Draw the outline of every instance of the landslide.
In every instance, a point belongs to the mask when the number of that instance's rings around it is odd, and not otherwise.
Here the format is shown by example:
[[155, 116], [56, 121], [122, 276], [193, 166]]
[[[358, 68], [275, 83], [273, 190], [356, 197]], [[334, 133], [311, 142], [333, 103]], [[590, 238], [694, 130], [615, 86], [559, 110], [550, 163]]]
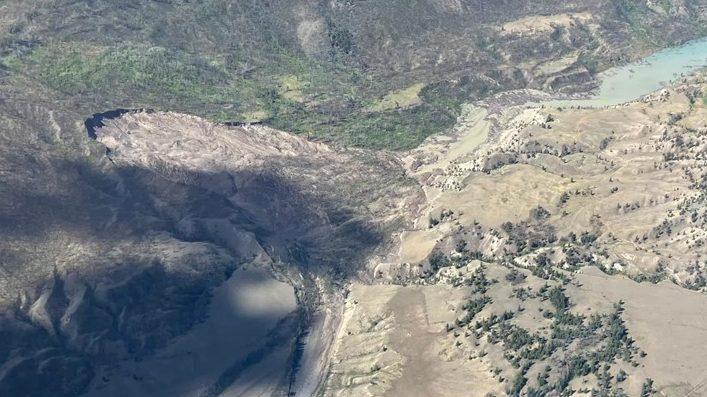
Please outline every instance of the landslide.
[[[205, 315], [211, 291], [241, 265], [264, 255], [278, 274], [294, 283], [300, 275], [337, 281], [354, 276], [372, 255], [386, 253], [389, 237], [408, 222], [403, 214], [416, 214], [420, 195], [417, 185], [405, 178], [403, 168], [389, 154], [342, 148], [408, 149], [454, 124], [463, 103], [502, 90], [527, 86], [552, 90], [583, 88], [598, 69], [704, 34], [705, 1], [619, 2], [575, 1], [376, 1], [135, 1], [8, 0], [0, 4], [0, 323], [0, 395], [77, 395], [105, 362], [142, 359], [187, 331]], [[112, 109], [154, 109], [158, 112], [127, 113], [96, 131], [97, 143], [87, 136], [84, 123], [92, 114]], [[263, 126], [248, 129], [224, 127], [213, 122], [256, 122], [302, 135], [297, 138]], [[330, 147], [301, 137], [333, 143]], [[203, 119], [163, 111], [195, 114]]]
[[[385, 250], [391, 231], [405, 224], [402, 208], [414, 208], [420, 189], [404, 177], [402, 166], [390, 155], [357, 150], [338, 150], [265, 127], [225, 127], [194, 116], [171, 113], [139, 111], [126, 113], [115, 119], [103, 119], [95, 131], [97, 142], [85, 142], [86, 155], [66, 160], [65, 147], [50, 138], [64, 128], [51, 111], [37, 107], [16, 105], [22, 120], [34, 120], [42, 133], [2, 137], [2, 168], [4, 185], [13, 189], [0, 189], [0, 234], [2, 310], [0, 333], [6, 341], [0, 350], [0, 395], [76, 395], [83, 391], [103, 366], [149, 356], [205, 318], [212, 288], [222, 283], [236, 269], [256, 259], [278, 277], [300, 287], [316, 279], [335, 281], [355, 276], [368, 257]], [[26, 146], [8, 142], [8, 138], [23, 139]]]

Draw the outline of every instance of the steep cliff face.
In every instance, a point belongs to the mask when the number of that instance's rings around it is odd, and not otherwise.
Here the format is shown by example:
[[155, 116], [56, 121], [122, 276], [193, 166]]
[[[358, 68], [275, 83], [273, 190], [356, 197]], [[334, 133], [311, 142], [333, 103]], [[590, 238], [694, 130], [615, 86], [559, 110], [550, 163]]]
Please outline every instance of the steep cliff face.
[[[23, 185], [66, 192], [43, 200], [31, 200], [30, 191], [4, 191], [6, 208], [22, 204], [25, 210], [6, 215], [4, 238], [0, 246], [3, 257], [3, 319], [0, 330], [9, 342], [0, 351], [0, 390], [9, 395], [75, 395], [84, 389], [103, 365], [147, 356], [185, 332], [205, 316], [212, 287], [220, 284], [239, 266], [256, 260], [297, 284], [301, 278], [320, 277], [335, 279], [355, 274], [369, 258], [387, 244], [392, 229], [406, 222], [402, 208], [413, 208], [421, 191], [404, 178], [401, 165], [392, 156], [361, 151], [340, 151], [265, 127], [225, 127], [191, 116], [169, 113], [135, 112], [104, 122], [95, 132], [107, 155], [94, 163], [66, 164], [59, 178], [51, 180], [42, 172], [25, 175]], [[47, 165], [56, 172], [58, 164]]]

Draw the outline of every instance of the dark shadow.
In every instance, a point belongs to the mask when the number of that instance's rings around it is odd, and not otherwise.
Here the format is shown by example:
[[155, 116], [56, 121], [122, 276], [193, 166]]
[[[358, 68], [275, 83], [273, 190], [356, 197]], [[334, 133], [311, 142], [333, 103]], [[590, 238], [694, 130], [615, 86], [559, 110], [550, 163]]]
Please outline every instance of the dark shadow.
[[[97, 163], [64, 161], [51, 164], [52, 170], [66, 179], [52, 182], [60, 185], [62, 193], [58, 196], [39, 179], [5, 192], [2, 198], [18, 205], [0, 210], [0, 238], [4, 241], [28, 241], [40, 250], [23, 250], [0, 243], [1, 274], [24, 286], [24, 297], [18, 298], [13, 310], [0, 315], [0, 366], [13, 362], [0, 377], [0, 395], [17, 397], [74, 396], [81, 394], [91, 382], [104, 381], [95, 378], [99, 368], [125, 361], [146, 359], [205, 318], [213, 287], [223, 282], [242, 263], [251, 259], [229, 235], [228, 230], [250, 233], [272, 259], [305, 275], [321, 274], [343, 279], [359, 270], [362, 262], [385, 238], [377, 224], [356, 208], [343, 208], [333, 195], [305, 193], [300, 186], [274, 172], [250, 171], [210, 173], [192, 173], [184, 180], [139, 167], [120, 167], [101, 159]], [[107, 254], [124, 242], [150, 241], [156, 233], [175, 241], [203, 243], [212, 252], [225, 251], [231, 259], [201, 267], [185, 265], [177, 271], [160, 253], [157, 245], [150, 260], [138, 260], [139, 255], [126, 254], [124, 259], [110, 264], [99, 261], [94, 265], [69, 272], [52, 270], [56, 254], [43, 248], [44, 238], [58, 232], [84, 237]], [[212, 392], [227, 387], [238, 375], [273, 349], [289, 344], [293, 349], [298, 332], [302, 329], [298, 319], [290, 319], [264, 346], [256, 346], [244, 361], [234, 363], [213, 386]], [[95, 115], [85, 123], [90, 136], [107, 120], [132, 110], [122, 109]], [[45, 306], [51, 330], [30, 311], [44, 291], [50, 291]], [[42, 254], [47, 265], [27, 267], [37, 253]], [[78, 290], [82, 290], [80, 302], [75, 299]], [[37, 173], [37, 178], [48, 178], [44, 173]]]
[[117, 118], [127, 113], [136, 112], [153, 112], [149, 109], [115, 109], [108, 111], [94, 114], [89, 118], [85, 120], [84, 125], [86, 129], [88, 136], [92, 139], [96, 139], [96, 131], [97, 129], [105, 126], [104, 121]]

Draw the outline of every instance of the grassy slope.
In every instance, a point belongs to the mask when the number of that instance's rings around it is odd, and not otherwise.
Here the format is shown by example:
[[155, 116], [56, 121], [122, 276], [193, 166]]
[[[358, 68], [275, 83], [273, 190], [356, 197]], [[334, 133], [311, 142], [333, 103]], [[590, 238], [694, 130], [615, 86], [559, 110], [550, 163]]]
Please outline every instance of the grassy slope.
[[[0, 21], [0, 63], [14, 77], [10, 84], [31, 80], [53, 91], [58, 99], [85, 114], [120, 107], [141, 107], [175, 110], [203, 115], [217, 121], [239, 121], [260, 119], [276, 127], [343, 144], [375, 148], [404, 149], [414, 147], [426, 137], [453, 125], [461, 102], [482, 96], [491, 91], [525, 84], [522, 78], [480, 78], [502, 66], [502, 56], [490, 49], [498, 38], [490, 27], [523, 14], [554, 11], [560, 4], [554, 0], [532, 5], [510, 1], [493, 8], [481, 0], [465, 1], [463, 13], [451, 13], [437, 2], [420, 0], [413, 2], [375, 2], [364, 5], [353, 2], [338, 8], [301, 1], [264, 3], [252, 0], [229, 2], [219, 0], [147, 2], [134, 0], [79, 2], [37, 0], [26, 2], [11, 1], [7, 7], [16, 7], [14, 16]], [[429, 85], [420, 93], [421, 103], [413, 108], [376, 106], [385, 95], [418, 84]], [[646, 32], [648, 10], [619, 3], [616, 13], [627, 22], [630, 29]], [[303, 30], [319, 23], [321, 32], [303, 38]], [[319, 52], [305, 54], [303, 42], [312, 43]], [[294, 80], [298, 82], [295, 95], [287, 84]], [[467, 18], [474, 16], [480, 25], [470, 25]], [[471, 61], [466, 54], [476, 52]]]

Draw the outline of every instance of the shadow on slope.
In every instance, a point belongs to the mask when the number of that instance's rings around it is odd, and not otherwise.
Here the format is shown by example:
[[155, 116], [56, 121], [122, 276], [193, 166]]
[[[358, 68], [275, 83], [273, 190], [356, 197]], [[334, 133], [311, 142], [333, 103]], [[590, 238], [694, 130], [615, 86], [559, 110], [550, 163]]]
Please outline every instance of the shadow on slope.
[[135, 167], [119, 167], [100, 161], [98, 166], [87, 161], [44, 164], [64, 177], [48, 181], [42, 172], [22, 186], [13, 186], [0, 196], [6, 204], [0, 214], [5, 226], [0, 228], [0, 254], [6, 290], [18, 298], [0, 317], [0, 335], [5, 342], [0, 347], [0, 395], [23, 396], [72, 396], [82, 393], [102, 365], [148, 357], [205, 318], [213, 287], [222, 283], [238, 266], [262, 254], [296, 273], [349, 274], [384, 238], [376, 225], [352, 209], [341, 208], [325, 197], [313, 197], [275, 172], [191, 174], [179, 183], [154, 171]]

